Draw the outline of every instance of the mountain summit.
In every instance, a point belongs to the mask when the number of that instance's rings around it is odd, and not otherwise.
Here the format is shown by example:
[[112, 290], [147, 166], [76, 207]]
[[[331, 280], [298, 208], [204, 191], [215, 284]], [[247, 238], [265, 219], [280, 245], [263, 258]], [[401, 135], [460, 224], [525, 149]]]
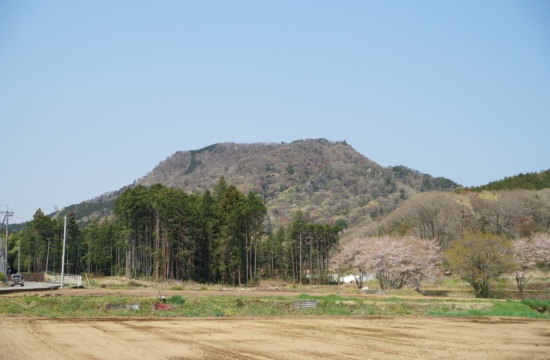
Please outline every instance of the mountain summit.
[[295, 141], [291, 143], [257, 143], [251, 144], [219, 143], [198, 150], [178, 151], [163, 161], [136, 183], [147, 186], [157, 183], [189, 192], [212, 189], [222, 176], [245, 194], [252, 191], [259, 195], [266, 204], [271, 222], [275, 225], [285, 223], [295, 211], [300, 210], [312, 221], [326, 223], [337, 223], [343, 226], [363, 226], [394, 209], [400, 202], [414, 193], [430, 190], [451, 190], [459, 185], [447, 179], [437, 178], [400, 166], [384, 168], [358, 152], [345, 142], [333, 142], [323, 139]]

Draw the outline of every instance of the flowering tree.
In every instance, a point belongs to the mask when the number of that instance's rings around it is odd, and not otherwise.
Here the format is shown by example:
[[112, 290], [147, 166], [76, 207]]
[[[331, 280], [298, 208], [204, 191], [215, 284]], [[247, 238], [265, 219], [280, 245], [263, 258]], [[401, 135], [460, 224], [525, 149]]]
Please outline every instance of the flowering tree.
[[537, 266], [541, 268], [548, 275], [550, 275], [550, 234], [546, 233], [539, 233], [532, 235], [533, 240], [539, 250], [538, 253], [539, 259]]
[[333, 269], [334, 269], [339, 273], [351, 273], [355, 280], [357, 286], [360, 290], [362, 288], [369, 275], [370, 269], [366, 263], [364, 263], [364, 259], [361, 255], [364, 248], [368, 245], [366, 242], [367, 238], [355, 238], [343, 246], [340, 252], [333, 257], [331, 261]]
[[439, 266], [441, 259], [440, 249], [434, 240], [422, 239], [415, 237], [396, 238], [390, 237], [369, 237], [365, 238], [357, 238], [347, 243], [342, 250], [334, 259], [335, 266], [349, 270], [354, 273], [358, 287], [362, 287], [364, 279], [370, 274], [375, 275], [382, 289], [399, 289], [408, 284], [419, 291], [422, 280], [435, 278], [440, 273]]
[[526, 238], [521, 238], [514, 241], [512, 248], [513, 254], [516, 261], [517, 267], [515, 271], [515, 276], [519, 292], [523, 292], [524, 287], [531, 277], [531, 271], [538, 265], [547, 270], [550, 263], [550, 235], [538, 233]]

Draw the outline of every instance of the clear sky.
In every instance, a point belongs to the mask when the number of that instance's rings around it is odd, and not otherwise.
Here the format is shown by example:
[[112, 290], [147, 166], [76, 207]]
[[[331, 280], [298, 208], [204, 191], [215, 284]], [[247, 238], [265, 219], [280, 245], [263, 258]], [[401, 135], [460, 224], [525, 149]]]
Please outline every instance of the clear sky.
[[550, 169], [550, 0], [446, 1], [319, 1], [134, 1], [31, 1], [0, 1], [0, 211], [15, 211], [10, 223], [27, 222], [38, 208], [47, 213], [129, 185], [176, 151], [197, 149], [219, 142], [291, 142], [298, 139], [317, 138], [347, 142], [358, 151], [383, 166], [402, 165], [436, 176], [443, 176], [470, 187], [521, 173]]

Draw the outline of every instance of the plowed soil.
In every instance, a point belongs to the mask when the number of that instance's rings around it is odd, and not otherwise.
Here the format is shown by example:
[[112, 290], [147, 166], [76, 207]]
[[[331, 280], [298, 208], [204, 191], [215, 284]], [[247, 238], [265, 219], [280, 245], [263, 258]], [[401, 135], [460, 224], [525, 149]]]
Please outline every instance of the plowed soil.
[[[78, 359], [330, 359], [550, 359], [550, 320], [487, 317], [479, 318], [384, 317], [320, 317], [306, 316], [226, 318], [104, 318], [72, 319], [28, 318], [0, 316], [0, 359], [35, 359], [39, 360]], [[162, 295], [205, 296], [235, 295], [258, 296], [293, 296], [297, 294], [278, 288], [263, 287], [256, 289], [221, 289], [217, 291], [173, 291], [163, 290]], [[104, 289], [67, 289], [39, 293], [47, 296], [118, 296], [157, 297], [159, 291], [147, 288], [130, 290]], [[15, 293], [3, 296], [27, 296], [28, 293]]]
[[0, 359], [35, 359], [39, 360], [62, 359], [272, 359], [498, 359], [548, 359], [550, 355], [550, 321], [503, 318], [471, 318], [465, 319], [409, 317], [314, 317], [171, 319], [50, 319], [0, 317]]

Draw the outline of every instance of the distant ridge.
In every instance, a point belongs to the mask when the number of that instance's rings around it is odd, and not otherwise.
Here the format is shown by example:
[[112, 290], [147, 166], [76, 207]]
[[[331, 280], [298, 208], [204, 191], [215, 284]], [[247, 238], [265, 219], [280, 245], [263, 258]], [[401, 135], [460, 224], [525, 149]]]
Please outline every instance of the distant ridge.
[[533, 190], [541, 190], [550, 188], [550, 169], [545, 171], [529, 173], [523, 174], [523, 173], [510, 177], [506, 177], [502, 180], [494, 181], [482, 186], [469, 188], [471, 190], [477, 191], [504, 190], [514, 190], [518, 189]]

